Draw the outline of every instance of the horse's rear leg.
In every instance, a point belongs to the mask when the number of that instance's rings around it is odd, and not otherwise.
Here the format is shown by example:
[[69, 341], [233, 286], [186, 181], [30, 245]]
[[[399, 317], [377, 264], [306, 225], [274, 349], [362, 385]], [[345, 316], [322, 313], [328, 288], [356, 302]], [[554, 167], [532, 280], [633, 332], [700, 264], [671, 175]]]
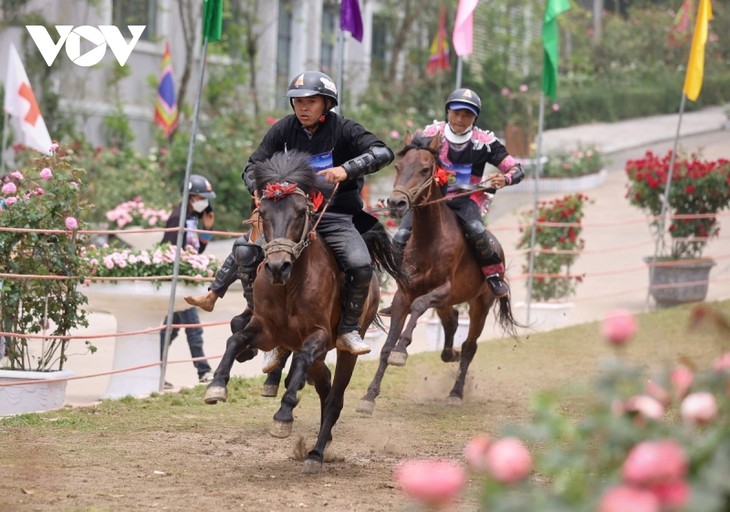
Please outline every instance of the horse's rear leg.
[[332, 430], [340, 416], [344, 403], [344, 395], [351, 378], [358, 357], [345, 351], [338, 350], [336, 367], [332, 386], [323, 403], [322, 420], [316, 443], [306, 457], [304, 470], [308, 473], [320, 472], [326, 447], [332, 439]]
[[477, 298], [477, 300], [470, 301], [470, 309], [469, 314], [470, 318], [469, 329], [466, 339], [462, 345], [457, 378], [447, 400], [451, 404], [461, 404], [463, 398], [467, 372], [477, 350], [477, 341], [483, 330], [489, 310], [494, 301], [493, 297], [482, 303], [482, 298]]

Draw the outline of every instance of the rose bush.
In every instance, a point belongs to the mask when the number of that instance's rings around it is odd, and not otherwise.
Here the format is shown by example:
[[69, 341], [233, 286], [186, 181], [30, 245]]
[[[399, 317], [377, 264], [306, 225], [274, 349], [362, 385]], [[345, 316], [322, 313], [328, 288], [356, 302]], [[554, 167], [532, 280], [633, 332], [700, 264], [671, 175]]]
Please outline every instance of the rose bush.
[[[464, 464], [478, 483], [480, 510], [491, 512], [728, 512], [730, 506], [730, 351], [718, 357], [710, 368], [690, 370], [687, 366], [668, 368], [653, 376], [645, 364], [633, 365], [622, 360], [620, 354], [624, 347], [607, 337], [608, 344], [616, 351], [615, 356], [606, 361], [594, 386], [588, 390], [584, 415], [579, 420], [568, 415], [560, 402], [566, 399], [554, 393], [537, 396], [533, 401], [533, 418], [529, 423], [504, 427], [501, 437], [494, 439], [479, 434], [466, 444]], [[730, 321], [706, 306], [697, 306], [691, 316], [730, 335]], [[625, 311], [608, 314], [601, 327], [603, 333], [625, 333], [631, 336], [635, 328], [626, 329]], [[409, 482], [412, 489], [421, 486], [433, 476], [425, 471], [417, 482]], [[439, 507], [422, 500], [434, 510]]]
[[168, 207], [163, 209], [151, 207], [143, 202], [142, 197], [136, 197], [135, 199], [123, 202], [119, 204], [111, 210], [106, 212], [106, 219], [115, 224], [116, 227], [121, 228], [128, 226], [132, 226], [146, 228], [164, 227], [171, 213], [172, 207], [168, 205]]
[[603, 154], [597, 146], [592, 145], [571, 150], [560, 150], [552, 152], [547, 155], [547, 159], [542, 169], [542, 176], [546, 178], [573, 177], [578, 177], [590, 174], [594, 174], [604, 169], [606, 162]]
[[[716, 215], [730, 205], [730, 161], [725, 159], [711, 161], [703, 160], [697, 153], [689, 155], [677, 155], [674, 165], [671, 184], [668, 195], [668, 207], [667, 212], [671, 221], [667, 229], [672, 239], [671, 248], [663, 255], [676, 259], [701, 257], [707, 241], [720, 235]], [[659, 233], [661, 213], [672, 155], [671, 151], [662, 157], [648, 151], [643, 158], [627, 161], [625, 168], [629, 182], [626, 196], [631, 204], [636, 206], [652, 216], [651, 225], [655, 232], [655, 236], [660, 236], [663, 242], [665, 233]]]
[[[82, 188], [83, 170], [73, 167], [67, 154], [55, 144], [53, 156], [32, 157], [28, 154], [23, 160], [24, 165], [10, 173], [8, 182], [2, 185], [3, 206], [0, 215], [0, 234], [0, 305], [1, 331], [17, 334], [6, 335], [6, 350], [4, 362], [9, 369], [47, 371], [62, 369], [67, 358], [68, 339], [47, 338], [43, 341], [26, 337], [22, 334], [68, 336], [71, 330], [88, 324], [83, 307], [87, 298], [76, 290], [88, 268], [81, 255], [84, 242], [77, 231], [84, 225], [83, 217], [88, 211]], [[87, 344], [92, 352], [94, 347]]]
[[[590, 199], [582, 193], [568, 194], [562, 198], [538, 203], [536, 235], [534, 251], [532, 295], [534, 300], [544, 302], [563, 299], [574, 293], [576, 284], [582, 280], [582, 276], [575, 276], [570, 273], [571, 266], [577, 259], [585, 243], [580, 237], [582, 229], [581, 222], [584, 215], [583, 207]], [[531, 228], [534, 216], [534, 210], [522, 212], [522, 222], [519, 229], [522, 234], [517, 245], [518, 249], [531, 249]], [[528, 261], [523, 267], [523, 272], [529, 273], [529, 251]]]

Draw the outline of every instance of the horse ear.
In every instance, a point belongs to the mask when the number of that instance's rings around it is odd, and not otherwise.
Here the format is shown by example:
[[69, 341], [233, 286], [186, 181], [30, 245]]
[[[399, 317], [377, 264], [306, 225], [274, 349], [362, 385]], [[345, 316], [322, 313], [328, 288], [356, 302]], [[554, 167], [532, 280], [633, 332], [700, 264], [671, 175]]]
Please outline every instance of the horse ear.
[[404, 145], [406, 146], [410, 145], [411, 142], [413, 137], [410, 131], [406, 131], [404, 139]]
[[441, 132], [437, 132], [435, 136], [433, 136], [429, 145], [430, 148], [435, 150], [439, 150], [441, 146], [442, 142], [442, 136]]

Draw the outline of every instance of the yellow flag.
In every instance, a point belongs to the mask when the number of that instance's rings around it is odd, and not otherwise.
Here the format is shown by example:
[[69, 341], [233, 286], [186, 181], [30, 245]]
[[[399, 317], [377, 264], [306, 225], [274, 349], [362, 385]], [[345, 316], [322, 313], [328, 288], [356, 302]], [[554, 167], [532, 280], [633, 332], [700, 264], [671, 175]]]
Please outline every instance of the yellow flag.
[[700, 0], [695, 26], [683, 91], [689, 100], [694, 101], [698, 98], [702, 86], [704, 66], [705, 46], [708, 36], [708, 23], [712, 18], [712, 13], [711, 0]]

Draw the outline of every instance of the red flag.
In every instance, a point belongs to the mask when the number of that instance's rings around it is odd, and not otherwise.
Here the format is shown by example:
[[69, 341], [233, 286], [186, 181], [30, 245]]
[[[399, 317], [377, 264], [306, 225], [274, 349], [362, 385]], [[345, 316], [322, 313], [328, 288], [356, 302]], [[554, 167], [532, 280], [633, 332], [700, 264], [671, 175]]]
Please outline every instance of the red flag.
[[21, 60], [15, 46], [11, 43], [9, 47], [4, 102], [4, 110], [9, 114], [17, 118], [22, 138], [21, 143], [28, 147], [48, 155], [52, 154], [50, 149], [52, 142]]
[[171, 55], [169, 47], [169, 43], [166, 42], [163, 56], [162, 71], [160, 76], [155, 107], [154, 121], [163, 129], [165, 137], [169, 136], [177, 125], [178, 117], [178, 111], [175, 98], [175, 91], [173, 77], [173, 72], [171, 62]]
[[431, 45], [427, 67], [427, 74], [434, 74], [440, 70], [450, 70], [449, 55], [449, 48], [447, 40], [446, 17], [445, 5], [442, 5], [440, 13], [439, 24], [437, 32]]

